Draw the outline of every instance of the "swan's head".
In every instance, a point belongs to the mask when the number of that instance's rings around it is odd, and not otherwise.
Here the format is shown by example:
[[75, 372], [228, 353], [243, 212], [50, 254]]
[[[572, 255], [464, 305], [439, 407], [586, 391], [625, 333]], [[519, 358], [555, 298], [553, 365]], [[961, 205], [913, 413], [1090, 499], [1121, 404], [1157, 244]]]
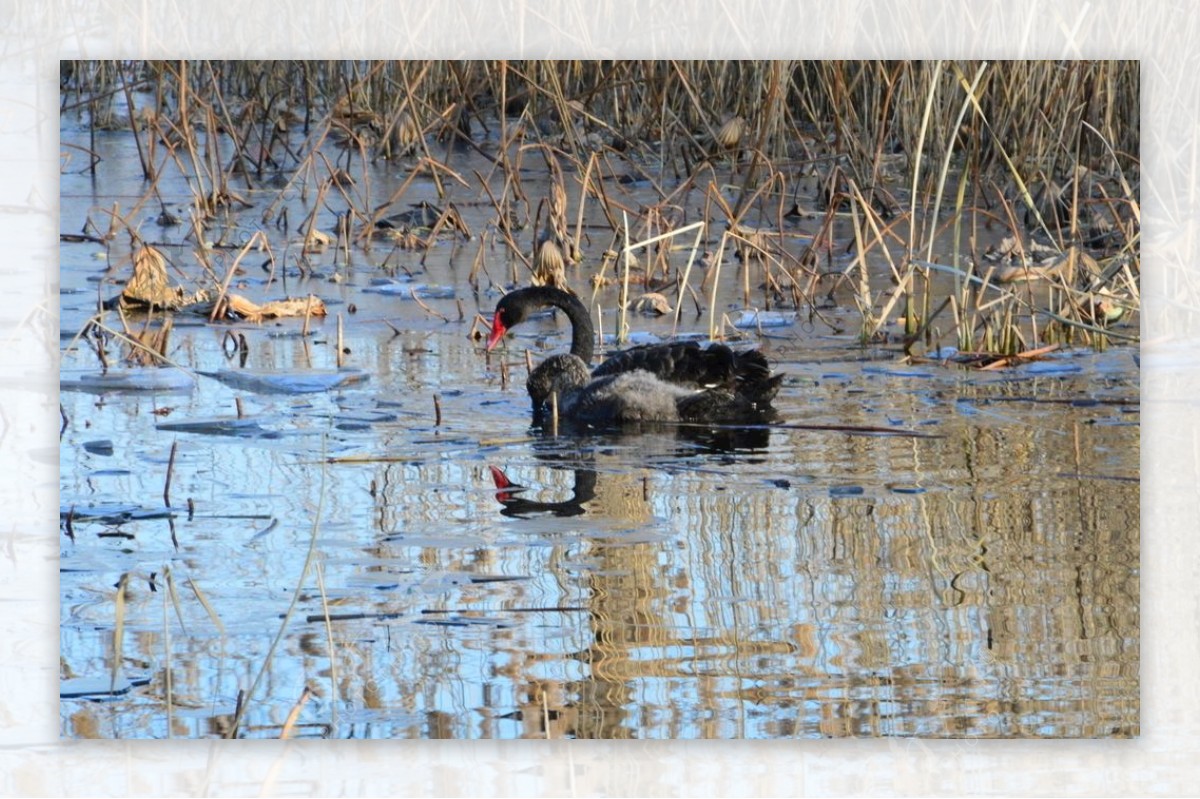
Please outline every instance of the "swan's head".
[[539, 417], [548, 411], [552, 395], [558, 393], [560, 405], [568, 395], [587, 384], [590, 379], [590, 373], [585, 363], [576, 356], [568, 354], [557, 354], [549, 357], [530, 373], [527, 383], [527, 388], [532, 404], [535, 417]]
[[492, 321], [490, 334], [487, 343], [486, 350], [491, 351], [509, 329], [523, 319], [524, 313], [519, 314], [522, 319], [517, 319], [519, 306], [505, 306], [503, 298], [496, 310]]
[[508, 330], [526, 320], [533, 309], [526, 299], [527, 291], [523, 290], [517, 290], [504, 295], [497, 304], [492, 321], [491, 330], [487, 343], [487, 350], [491, 351]]
[[[572, 320], [574, 326], [578, 320], [587, 318], [587, 311], [579, 299], [570, 292], [554, 286], [530, 286], [511, 291], [500, 299], [495, 310], [487, 346], [490, 352], [508, 330], [524, 321], [541, 309], [547, 306], [555, 306], [564, 310]], [[585, 326], [586, 332], [590, 335], [591, 326]]]

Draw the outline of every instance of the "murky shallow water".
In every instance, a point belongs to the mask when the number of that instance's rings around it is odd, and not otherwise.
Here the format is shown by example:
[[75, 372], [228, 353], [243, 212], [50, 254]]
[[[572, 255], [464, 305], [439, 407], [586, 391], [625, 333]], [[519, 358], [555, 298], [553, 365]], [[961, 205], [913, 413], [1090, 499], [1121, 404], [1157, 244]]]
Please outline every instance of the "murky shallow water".
[[[488, 356], [469, 334], [475, 312], [490, 313], [500, 292], [466, 284], [482, 244], [475, 240], [421, 254], [380, 247], [336, 268], [332, 252], [312, 258], [317, 274], [301, 277], [290, 252], [287, 294], [317, 293], [345, 318], [349, 364], [370, 378], [332, 391], [270, 394], [199, 376], [167, 392], [63, 390], [62, 504], [74, 537], [62, 536], [62, 735], [69, 737], [199, 737], [225, 734], [242, 690], [250, 695], [240, 730], [245, 737], [276, 737], [307, 688], [294, 735], [354, 738], [998, 736], [1129, 736], [1138, 734], [1138, 376], [1131, 350], [1076, 352], [1019, 370], [990, 373], [895, 365], [893, 353], [856, 351], [851, 336], [806, 323], [753, 336], [788, 377], [777, 403], [787, 427], [714, 436], [666, 430], [635, 435], [557, 438], [529, 430], [523, 351], [565, 348], [568, 328], [553, 319], [521, 326], [505, 351]], [[127, 134], [103, 136], [97, 178], [63, 171], [62, 230], [73, 233], [115, 202], [128, 210], [145, 191]], [[235, 326], [250, 344], [246, 370], [334, 369], [336, 325], [332, 317], [303, 337], [299, 321]], [[115, 294], [97, 244], [62, 244], [63, 347], [103, 298]], [[221, 327], [176, 320], [170, 356], [188, 371], [239, 370]], [[419, 303], [370, 291], [385, 259], [420, 282], [453, 288], [454, 297]], [[107, 697], [116, 617], [114, 585], [128, 573], [121, 695]], [[62, 357], [63, 386], [100, 370], [95, 355], [78, 347]], [[253, 299], [283, 295], [252, 262], [239, 280]], [[373, 166], [371, 190], [383, 198], [406, 177], [402, 166]], [[187, 231], [154, 227], [155, 208], [137, 214], [143, 237], [170, 245]], [[478, 234], [490, 213], [473, 188], [455, 196]], [[502, 282], [510, 272], [500, 245], [486, 245], [490, 277]], [[168, 205], [178, 209], [190, 195], [178, 177], [159, 183]], [[862, 426], [922, 434], [864, 435], [797, 425]], [[186, 245], [167, 254], [191, 278], [199, 273]], [[634, 330], [669, 334], [670, 322], [637, 317]], [[496, 490], [493, 466], [526, 490]], [[432, 187], [416, 182], [405, 200], [434, 199]], [[732, 276], [722, 290], [731, 308], [741, 293]], [[684, 329], [705, 330], [708, 320], [684, 313]], [[162, 497], [173, 445], [169, 509]], [[168, 568], [179, 598], [172, 604], [164, 575]], [[275, 189], [248, 196], [265, 206]], [[294, 220], [309, 210], [293, 196]], [[83, 136], [65, 123], [63, 140]]]

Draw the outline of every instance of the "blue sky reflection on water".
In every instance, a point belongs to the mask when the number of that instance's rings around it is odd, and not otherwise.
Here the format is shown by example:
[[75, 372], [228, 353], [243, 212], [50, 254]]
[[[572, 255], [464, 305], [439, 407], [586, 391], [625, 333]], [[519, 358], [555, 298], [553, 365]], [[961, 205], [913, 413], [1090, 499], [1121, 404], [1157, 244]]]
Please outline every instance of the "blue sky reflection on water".
[[[163, 394], [62, 392], [61, 509], [73, 513], [74, 541], [63, 535], [61, 645], [64, 671], [75, 677], [108, 677], [116, 580], [131, 575], [123, 670], [150, 683], [112, 701], [62, 700], [63, 736], [163, 737], [168, 733], [162, 676], [169, 646], [173, 682], [172, 735], [215, 736], [260, 667], [302, 572], [314, 525], [332, 631], [320, 623], [321, 591], [312, 573], [243, 725], [246, 737], [275, 737], [306, 686], [315, 694], [301, 709], [299, 735], [346, 737], [543, 737], [553, 737], [1130, 736], [1138, 732], [1138, 373], [1128, 350], [1068, 354], [1059, 373], [980, 375], [933, 365], [898, 370], [815, 328], [764, 337], [761, 345], [789, 377], [777, 403], [786, 422], [886, 427], [938, 434], [936, 439], [780, 428], [743, 441], [698, 440], [672, 433], [557, 441], [529, 430], [523, 352], [562, 349], [567, 330], [553, 319], [523, 330], [490, 359], [468, 335], [475, 312], [488, 314], [499, 293], [465, 287], [476, 246], [390, 256], [458, 295], [427, 303], [449, 321], [433, 318], [413, 303], [367, 291], [388, 250], [362, 255], [338, 284], [328, 263], [310, 278], [290, 277], [289, 292], [315, 291], [345, 315], [351, 364], [370, 374], [366, 383], [308, 395], [256, 394], [202, 376], [191, 391]], [[99, 208], [132, 202], [143, 189], [120, 136], [112, 136], [97, 179], [63, 174], [63, 231], [76, 230]], [[333, 318], [302, 338], [299, 322], [235, 327], [250, 340], [250, 369], [333, 368]], [[115, 285], [96, 283], [106, 264], [95, 244], [63, 244], [63, 345]], [[172, 336], [171, 357], [187, 370], [231, 369], [222, 327], [179, 323]], [[235, 417], [237, 400], [264, 433], [255, 438], [160, 430], [159, 424]], [[491, 479], [493, 465], [523, 486], [528, 505], [503, 504]], [[64, 380], [99, 369], [88, 347], [77, 347], [62, 358]], [[161, 518], [163, 482], [173, 442], [172, 519]], [[243, 277], [250, 294], [275, 292], [255, 265]], [[86, 508], [132, 508], [133, 516], [87, 519]], [[181, 623], [164, 587], [166, 566], [177, 583]], [[381, 165], [373, 176], [381, 193], [400, 177]], [[164, 179], [166, 197], [186, 198], [186, 186]], [[195, 266], [183, 246], [170, 254], [185, 271]], [[664, 322], [636, 319], [636, 326], [664, 333]], [[500, 358], [510, 362], [511, 382], [501, 387]], [[433, 423], [436, 393], [444, 422]]]

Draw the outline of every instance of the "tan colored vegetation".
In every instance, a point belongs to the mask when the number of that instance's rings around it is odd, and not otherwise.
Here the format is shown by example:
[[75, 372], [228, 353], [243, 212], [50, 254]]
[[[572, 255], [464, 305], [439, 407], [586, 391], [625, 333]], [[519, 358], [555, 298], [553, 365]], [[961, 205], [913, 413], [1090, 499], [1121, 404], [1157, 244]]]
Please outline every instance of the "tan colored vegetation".
[[[511, 282], [621, 284], [624, 307], [630, 282], [677, 293], [676, 312], [690, 293], [696, 308], [714, 308], [721, 262], [736, 270], [746, 308], [790, 308], [816, 321], [830, 302], [856, 304], [862, 341], [892, 340], [909, 356], [950, 336], [963, 352], [1009, 356], [1050, 343], [1105, 344], [1110, 338], [1136, 339], [1135, 329], [1110, 330], [1138, 310], [1140, 270], [1139, 64], [1135, 61], [929, 62], [638, 61], [166, 62], [75, 62], [62, 89], [63, 111], [86, 111], [93, 129], [126, 128], [134, 133], [148, 190], [137, 207], [92, 228], [110, 242], [144, 204], [159, 202], [157, 181], [168, 163], [189, 179], [193, 196], [187, 219], [175, 219], [163, 204], [160, 223], [188, 225], [205, 287], [222, 296], [229, 280], [210, 259], [223, 242], [206, 239], [228, 215], [243, 212], [248, 191], [281, 185], [260, 222], [288, 230], [284, 194], [298, 194], [313, 211], [300, 224], [298, 247], [305, 253], [372, 246], [373, 240], [420, 251], [451, 235], [480, 247], [472, 278], [502, 279], [481, 256], [497, 243], [509, 257]], [[403, 164], [408, 178], [388, 197], [373, 196], [368, 173], [352, 165], [388, 158]], [[394, 210], [415, 181], [434, 186], [441, 203], [397, 217]], [[465, 198], [492, 207], [493, 223], [475, 237], [454, 205]], [[453, 142], [486, 158], [490, 170], [468, 174], [436, 144]], [[671, 258], [673, 237], [698, 218], [704, 224], [686, 258]], [[629, 179], [652, 187], [659, 201], [633, 204], [611, 182]], [[334, 199], [348, 209], [333, 235], [316, 230], [317, 216]], [[547, 196], [528, 196], [521, 176], [541, 161], [549, 179]], [[606, 220], [608, 235], [583, 234], [586, 212]], [[715, 269], [690, 269], [706, 250]], [[276, 258], [265, 238], [256, 245]], [[347, 155], [331, 163], [335, 146]]]

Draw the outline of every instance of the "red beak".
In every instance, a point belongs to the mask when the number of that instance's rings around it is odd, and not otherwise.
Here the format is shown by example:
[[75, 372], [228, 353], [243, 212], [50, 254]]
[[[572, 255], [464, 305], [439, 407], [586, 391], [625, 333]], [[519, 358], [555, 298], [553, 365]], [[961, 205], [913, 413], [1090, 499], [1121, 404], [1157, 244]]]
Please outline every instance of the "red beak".
[[486, 347], [487, 351], [491, 351], [507, 331], [507, 329], [501, 321], [499, 312], [497, 312], [493, 320], [491, 330]]

